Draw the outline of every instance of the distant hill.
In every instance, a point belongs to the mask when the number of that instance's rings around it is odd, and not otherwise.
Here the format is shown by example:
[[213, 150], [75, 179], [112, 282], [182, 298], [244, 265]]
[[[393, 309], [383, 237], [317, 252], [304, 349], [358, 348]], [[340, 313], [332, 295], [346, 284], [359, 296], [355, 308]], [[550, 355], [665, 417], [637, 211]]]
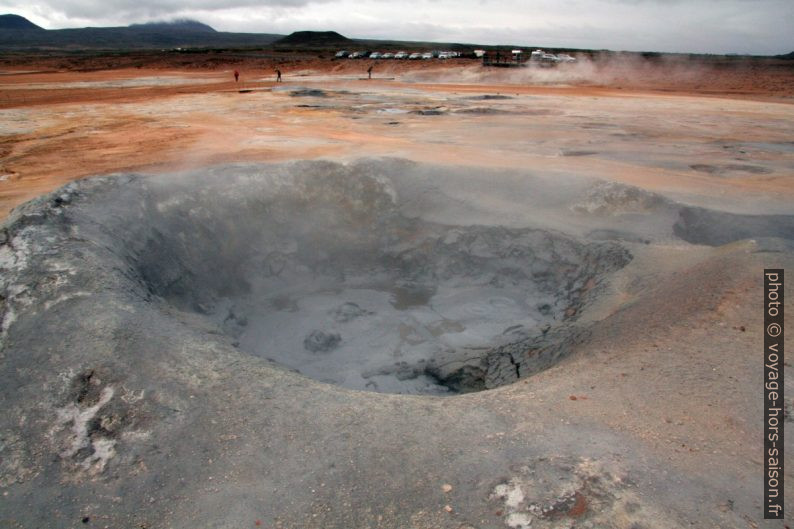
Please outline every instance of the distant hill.
[[201, 31], [217, 33], [215, 29], [208, 25], [194, 20], [186, 19], [179, 19], [179, 20], [160, 22], [152, 22], [130, 25], [129, 28], [137, 29], [154, 30], [192, 31]]
[[352, 40], [334, 31], [298, 31], [274, 42], [274, 45], [281, 46], [312, 47], [343, 46], [355, 43]]
[[0, 15], [0, 29], [5, 30], [21, 30], [44, 31], [44, 29], [21, 16], [13, 14]]
[[261, 47], [269, 45], [284, 36], [272, 34], [218, 32], [210, 26], [193, 20], [181, 20], [140, 24], [123, 27], [76, 28], [72, 29], [46, 30], [27, 21], [24, 17], [9, 14], [0, 16], [1, 29], [14, 29], [10, 31], [0, 31], [0, 49], [9, 50], [44, 49], [128, 49], [226, 47]]
[[786, 54], [778, 55], [777, 54], [776, 58], [785, 59], [794, 60], [794, 51]]

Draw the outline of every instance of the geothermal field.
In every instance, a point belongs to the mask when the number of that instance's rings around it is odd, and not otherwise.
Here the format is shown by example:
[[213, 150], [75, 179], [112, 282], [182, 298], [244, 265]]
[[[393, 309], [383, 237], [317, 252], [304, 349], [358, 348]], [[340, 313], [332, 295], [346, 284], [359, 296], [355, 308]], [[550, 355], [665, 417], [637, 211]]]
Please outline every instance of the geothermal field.
[[[378, 62], [368, 80], [365, 62], [319, 58], [176, 57], [165, 52], [136, 57], [5, 57], [0, 63], [0, 388], [0, 527], [556, 529], [789, 528], [788, 522], [763, 518], [763, 269], [794, 266], [794, 60], [590, 54], [558, 67], [494, 68], [473, 60]], [[791, 422], [791, 397], [786, 396], [783, 422]]]

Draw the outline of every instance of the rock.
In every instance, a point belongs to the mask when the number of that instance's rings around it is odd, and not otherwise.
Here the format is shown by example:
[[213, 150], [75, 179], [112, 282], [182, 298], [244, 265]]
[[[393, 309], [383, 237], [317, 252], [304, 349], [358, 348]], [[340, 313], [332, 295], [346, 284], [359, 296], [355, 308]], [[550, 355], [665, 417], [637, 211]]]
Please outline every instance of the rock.
[[575, 212], [601, 216], [618, 215], [628, 213], [645, 213], [656, 210], [668, 205], [669, 201], [659, 195], [631, 186], [615, 182], [599, 182], [590, 188], [583, 199], [572, 207]]
[[328, 312], [337, 323], [345, 323], [362, 316], [370, 314], [372, 313], [363, 309], [355, 303], [351, 302], [346, 302]]
[[452, 485], [448, 484], [445, 484], [441, 486], [443, 492], [447, 493], [451, 492], [453, 488]]
[[326, 352], [336, 348], [341, 341], [341, 337], [339, 333], [331, 331], [313, 330], [304, 338], [304, 348], [309, 351], [314, 352]]

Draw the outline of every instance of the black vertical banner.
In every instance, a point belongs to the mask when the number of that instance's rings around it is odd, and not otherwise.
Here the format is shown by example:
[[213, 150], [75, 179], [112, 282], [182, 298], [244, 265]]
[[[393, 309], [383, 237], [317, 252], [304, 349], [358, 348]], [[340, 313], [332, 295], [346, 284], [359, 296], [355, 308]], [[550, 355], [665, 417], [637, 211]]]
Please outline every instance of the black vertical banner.
[[784, 519], [784, 375], [783, 371], [784, 357], [784, 269], [764, 269], [764, 276], [764, 427], [764, 519]]

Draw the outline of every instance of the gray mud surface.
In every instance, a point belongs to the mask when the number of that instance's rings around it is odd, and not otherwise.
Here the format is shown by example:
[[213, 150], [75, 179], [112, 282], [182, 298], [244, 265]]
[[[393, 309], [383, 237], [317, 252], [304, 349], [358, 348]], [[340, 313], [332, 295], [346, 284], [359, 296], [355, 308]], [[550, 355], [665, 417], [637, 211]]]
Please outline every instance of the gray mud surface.
[[[228, 165], [180, 175], [119, 175], [83, 180], [18, 208], [0, 231], [1, 306], [0, 387], [5, 412], [0, 418], [0, 527], [380, 527], [499, 528], [604, 527], [637, 528], [765, 526], [756, 499], [762, 469], [741, 447], [758, 410], [750, 397], [761, 376], [715, 377], [715, 369], [746, 375], [745, 355], [725, 355], [718, 363], [700, 346], [716, 305], [723, 333], [711, 337], [721, 351], [747, 347], [752, 312], [744, 309], [758, 292], [746, 289], [762, 266], [792, 265], [791, 217], [742, 216], [695, 208], [621, 184], [579, 179], [549, 181], [521, 172], [427, 166], [383, 158], [349, 163], [305, 162], [276, 165]], [[683, 429], [691, 411], [708, 403], [711, 441], [701, 440], [702, 428]], [[657, 362], [674, 347], [685, 362]]]

